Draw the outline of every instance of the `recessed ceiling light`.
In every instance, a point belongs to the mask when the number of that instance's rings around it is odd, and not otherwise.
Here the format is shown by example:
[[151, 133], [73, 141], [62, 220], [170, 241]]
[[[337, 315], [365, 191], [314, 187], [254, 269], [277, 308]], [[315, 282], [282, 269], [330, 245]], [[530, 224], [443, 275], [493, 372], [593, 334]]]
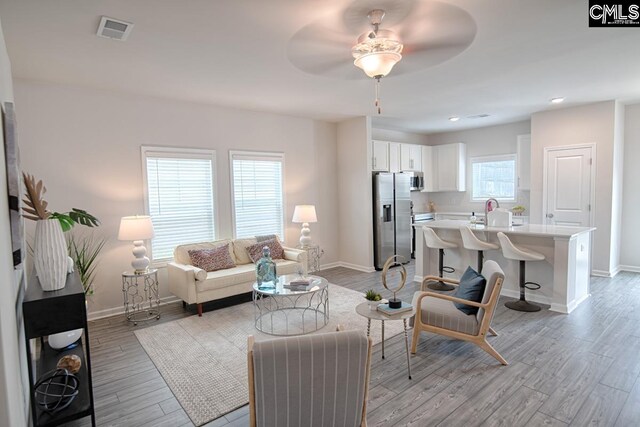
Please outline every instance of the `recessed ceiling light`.
[[448, 120], [452, 122], [455, 122], [459, 120], [461, 118], [457, 116], [453, 116], [448, 119]]
[[490, 116], [489, 114], [483, 113], [484, 114], [479, 114], [466, 117], [469, 119], [480, 119], [485, 118]]
[[556, 104], [562, 103], [565, 99], [564, 97], [555, 97], [550, 100], [551, 103]]

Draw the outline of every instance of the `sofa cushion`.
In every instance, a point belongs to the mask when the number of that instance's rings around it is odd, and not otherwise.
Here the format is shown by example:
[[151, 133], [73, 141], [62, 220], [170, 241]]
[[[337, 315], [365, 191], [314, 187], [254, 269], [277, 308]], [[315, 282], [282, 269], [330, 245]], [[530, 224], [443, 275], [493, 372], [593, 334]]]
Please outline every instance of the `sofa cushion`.
[[[203, 242], [190, 244], [180, 245], [175, 248], [174, 253], [174, 261], [181, 264], [187, 265], [191, 265], [191, 260], [189, 254], [189, 250], [208, 249], [213, 249], [222, 245], [229, 244], [232, 240], [226, 239], [210, 242]], [[236, 264], [238, 263], [234, 256], [232, 245], [229, 245], [229, 251], [231, 256], [233, 260]]]
[[264, 246], [270, 248], [270, 255], [273, 260], [280, 259], [284, 259], [284, 251], [277, 239], [271, 239], [264, 241], [260, 241], [253, 245], [246, 247], [246, 250], [253, 263], [259, 262], [257, 261], [262, 258]]
[[248, 264], [252, 264], [252, 261], [247, 252], [246, 247], [256, 244], [257, 242], [256, 237], [252, 238], [238, 239], [233, 240], [233, 251], [235, 256], [235, 260], [237, 265]]
[[208, 272], [232, 268], [236, 266], [229, 251], [229, 244], [224, 245], [211, 249], [197, 249], [188, 251], [191, 261], [191, 265], [207, 271]]

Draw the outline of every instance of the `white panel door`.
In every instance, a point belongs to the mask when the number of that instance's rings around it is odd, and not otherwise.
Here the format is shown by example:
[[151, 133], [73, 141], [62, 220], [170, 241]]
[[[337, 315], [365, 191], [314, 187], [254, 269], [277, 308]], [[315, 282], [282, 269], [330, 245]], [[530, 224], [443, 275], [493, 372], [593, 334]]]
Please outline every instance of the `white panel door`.
[[545, 223], [553, 225], [591, 226], [591, 192], [593, 175], [592, 166], [592, 146], [583, 148], [578, 148], [551, 150], [547, 151], [545, 162], [547, 171]]

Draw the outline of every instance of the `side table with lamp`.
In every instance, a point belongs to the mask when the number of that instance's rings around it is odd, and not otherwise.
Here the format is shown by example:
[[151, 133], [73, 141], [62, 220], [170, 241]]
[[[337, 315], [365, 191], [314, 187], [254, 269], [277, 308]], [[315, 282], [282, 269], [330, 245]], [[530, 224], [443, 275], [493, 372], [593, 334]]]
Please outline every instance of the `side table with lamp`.
[[143, 241], [154, 237], [153, 223], [150, 216], [135, 215], [137, 216], [122, 217], [117, 240], [128, 241], [133, 241], [134, 246], [133, 251], [134, 259], [131, 264], [134, 271], [122, 273], [122, 288], [124, 301], [125, 315], [128, 321], [136, 325], [140, 322], [159, 319], [161, 314], [159, 307], [160, 300], [157, 273], [157, 269], [149, 269], [150, 260], [146, 255], [146, 248]]
[[325, 252], [317, 245], [313, 244], [310, 235], [311, 231], [308, 223], [317, 223], [317, 217], [315, 205], [295, 205], [294, 214], [292, 220], [293, 223], [301, 223], [302, 225], [299, 243], [296, 248], [307, 252], [308, 267], [307, 269], [309, 273], [320, 271], [320, 259]]

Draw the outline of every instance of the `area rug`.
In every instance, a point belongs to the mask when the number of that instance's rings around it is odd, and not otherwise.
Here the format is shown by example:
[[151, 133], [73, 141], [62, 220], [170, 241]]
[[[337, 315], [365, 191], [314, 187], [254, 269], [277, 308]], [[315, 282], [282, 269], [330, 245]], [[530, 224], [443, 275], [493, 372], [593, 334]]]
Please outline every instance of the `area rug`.
[[[256, 330], [254, 326], [254, 312], [253, 301], [238, 305], [205, 313], [202, 317], [193, 316], [139, 330], [135, 334], [143, 347], [194, 424], [200, 426], [248, 403], [247, 354], [247, 337], [253, 335], [257, 341], [273, 338]], [[330, 317], [329, 324], [315, 333], [332, 332], [339, 323], [347, 329], [359, 329], [366, 332], [367, 319], [355, 313], [355, 305], [365, 301], [361, 293], [335, 285], [330, 285], [329, 299]], [[385, 336], [389, 338], [402, 332], [402, 321], [392, 321], [385, 324]], [[381, 341], [380, 322], [372, 321], [371, 336], [374, 344]]]

